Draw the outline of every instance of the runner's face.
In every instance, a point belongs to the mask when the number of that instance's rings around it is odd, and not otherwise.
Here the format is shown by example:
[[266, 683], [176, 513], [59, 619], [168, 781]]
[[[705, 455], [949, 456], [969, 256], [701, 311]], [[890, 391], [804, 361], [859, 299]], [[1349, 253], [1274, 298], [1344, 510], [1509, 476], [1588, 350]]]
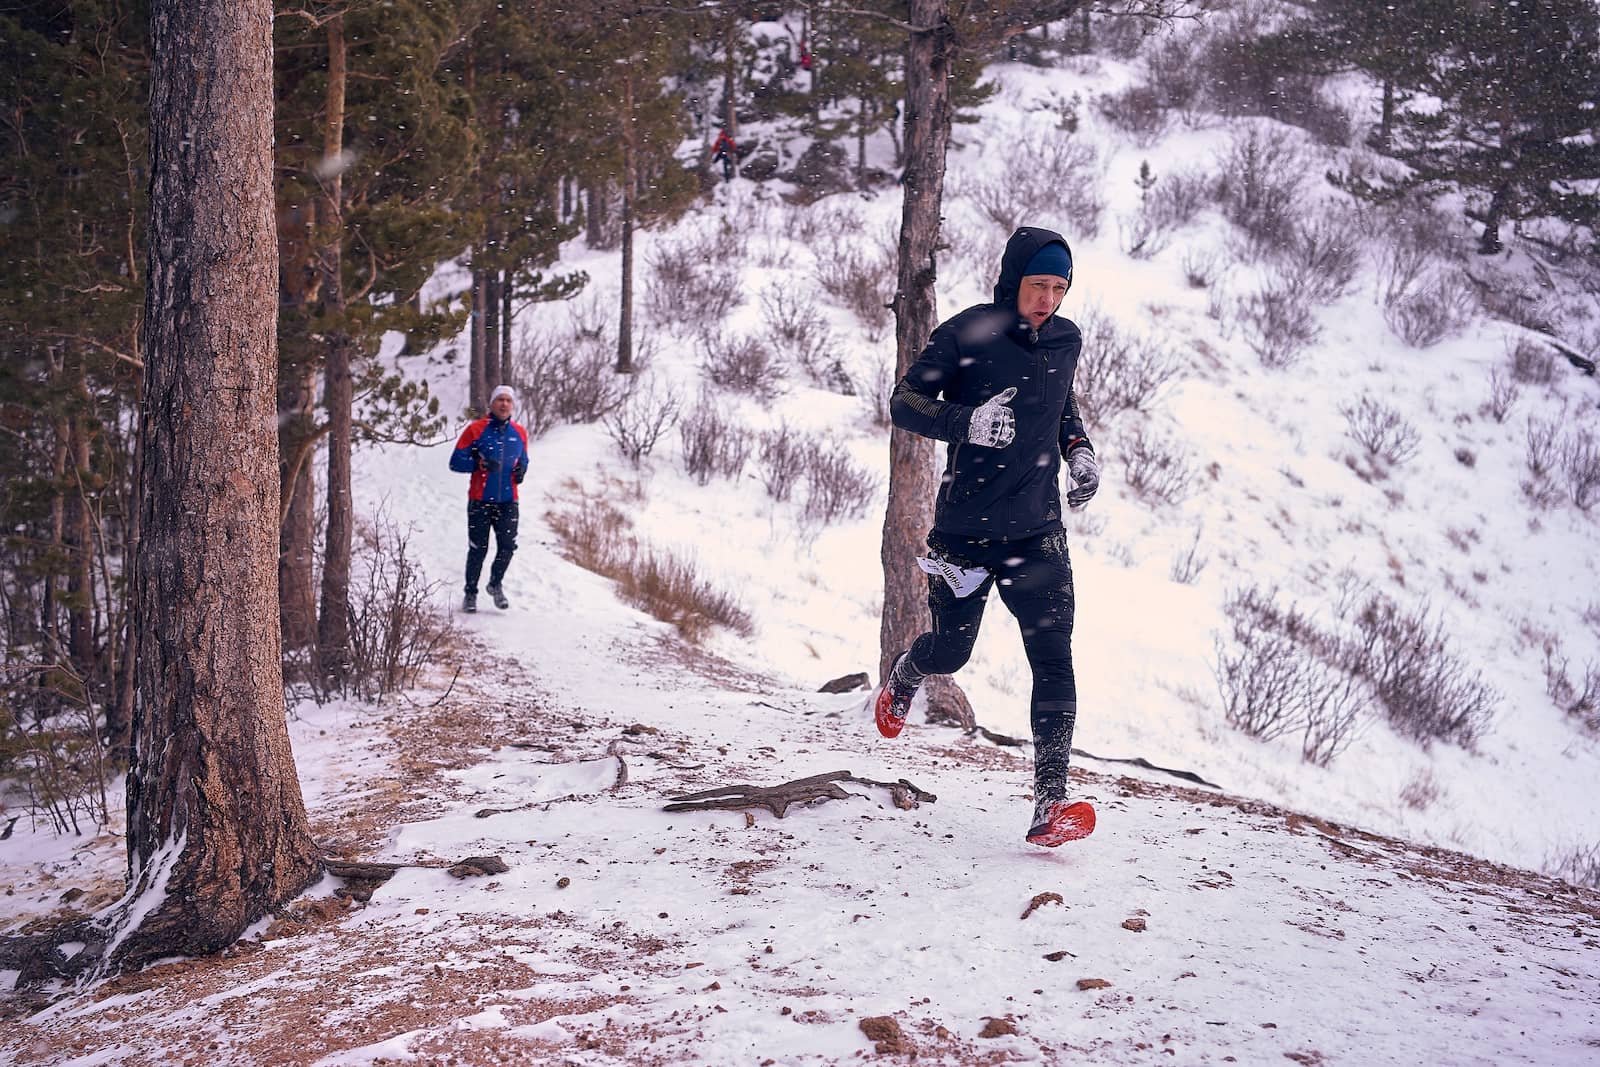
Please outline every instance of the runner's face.
[[1040, 328], [1058, 309], [1068, 290], [1069, 284], [1065, 278], [1057, 275], [1025, 275], [1021, 281], [1018, 299], [1018, 311], [1036, 329]]
[[491, 401], [491, 410], [495, 417], [502, 420], [509, 419], [513, 409], [513, 400], [508, 396], [502, 395]]

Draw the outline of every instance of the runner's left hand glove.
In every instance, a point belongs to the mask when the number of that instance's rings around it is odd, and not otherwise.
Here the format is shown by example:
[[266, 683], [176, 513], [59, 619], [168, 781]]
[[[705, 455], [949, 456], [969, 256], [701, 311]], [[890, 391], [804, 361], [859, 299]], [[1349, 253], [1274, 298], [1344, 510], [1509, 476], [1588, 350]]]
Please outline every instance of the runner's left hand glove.
[[1100, 467], [1096, 455], [1088, 445], [1081, 445], [1072, 449], [1067, 456], [1068, 471], [1075, 486], [1067, 494], [1067, 505], [1074, 510], [1081, 510], [1095, 494], [1099, 487]]
[[527, 462], [523, 459], [519, 459], [514, 465], [512, 469], [512, 479], [515, 484], [520, 485], [523, 481], [527, 472], [528, 467]]

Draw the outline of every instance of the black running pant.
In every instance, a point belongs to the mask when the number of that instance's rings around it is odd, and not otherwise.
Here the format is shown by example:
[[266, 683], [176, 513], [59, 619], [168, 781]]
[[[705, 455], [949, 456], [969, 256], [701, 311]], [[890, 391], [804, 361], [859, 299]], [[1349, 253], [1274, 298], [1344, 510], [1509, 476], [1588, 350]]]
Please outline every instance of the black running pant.
[[910, 648], [910, 666], [920, 674], [953, 674], [966, 664], [975, 643], [990, 589], [998, 587], [1001, 600], [1017, 620], [1033, 677], [1030, 717], [1035, 744], [1036, 795], [1058, 800], [1067, 797], [1067, 772], [1076, 712], [1076, 691], [1070, 644], [1074, 615], [1074, 589], [1065, 531], [1056, 531], [1016, 543], [928, 535], [932, 551], [962, 567], [982, 566], [991, 574], [974, 593], [959, 599], [942, 577], [929, 575], [929, 604], [934, 628], [918, 637]]
[[465, 592], [476, 593], [483, 564], [488, 552], [489, 535], [492, 528], [495, 536], [496, 553], [490, 569], [489, 586], [499, 586], [517, 546], [518, 504], [514, 501], [499, 503], [468, 501], [468, 532], [469, 546], [466, 563]]

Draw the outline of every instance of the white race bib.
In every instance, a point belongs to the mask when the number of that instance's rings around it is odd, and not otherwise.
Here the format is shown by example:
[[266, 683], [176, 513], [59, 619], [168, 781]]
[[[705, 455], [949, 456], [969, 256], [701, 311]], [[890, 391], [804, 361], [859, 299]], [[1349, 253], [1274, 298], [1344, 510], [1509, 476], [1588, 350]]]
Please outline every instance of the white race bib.
[[985, 568], [962, 568], [944, 559], [917, 557], [918, 566], [926, 573], [945, 580], [957, 598], [964, 598], [978, 589], [991, 573]]

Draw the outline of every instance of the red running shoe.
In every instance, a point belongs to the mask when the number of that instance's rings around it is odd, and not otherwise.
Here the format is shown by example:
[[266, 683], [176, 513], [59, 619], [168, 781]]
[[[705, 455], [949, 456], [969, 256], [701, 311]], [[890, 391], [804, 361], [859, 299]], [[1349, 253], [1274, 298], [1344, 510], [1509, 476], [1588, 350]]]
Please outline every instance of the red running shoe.
[[893, 739], [900, 734], [905, 724], [916, 689], [903, 689], [894, 684], [895, 669], [908, 653], [903, 651], [896, 657], [884, 682], [876, 694], [874, 700], [874, 714], [877, 727], [883, 737]]
[[1089, 836], [1095, 828], [1095, 811], [1087, 801], [1068, 802], [1063, 800], [1053, 801], [1040, 800], [1036, 806], [1033, 823], [1025, 838], [1029, 843], [1045, 847], [1056, 847], [1064, 843]]

